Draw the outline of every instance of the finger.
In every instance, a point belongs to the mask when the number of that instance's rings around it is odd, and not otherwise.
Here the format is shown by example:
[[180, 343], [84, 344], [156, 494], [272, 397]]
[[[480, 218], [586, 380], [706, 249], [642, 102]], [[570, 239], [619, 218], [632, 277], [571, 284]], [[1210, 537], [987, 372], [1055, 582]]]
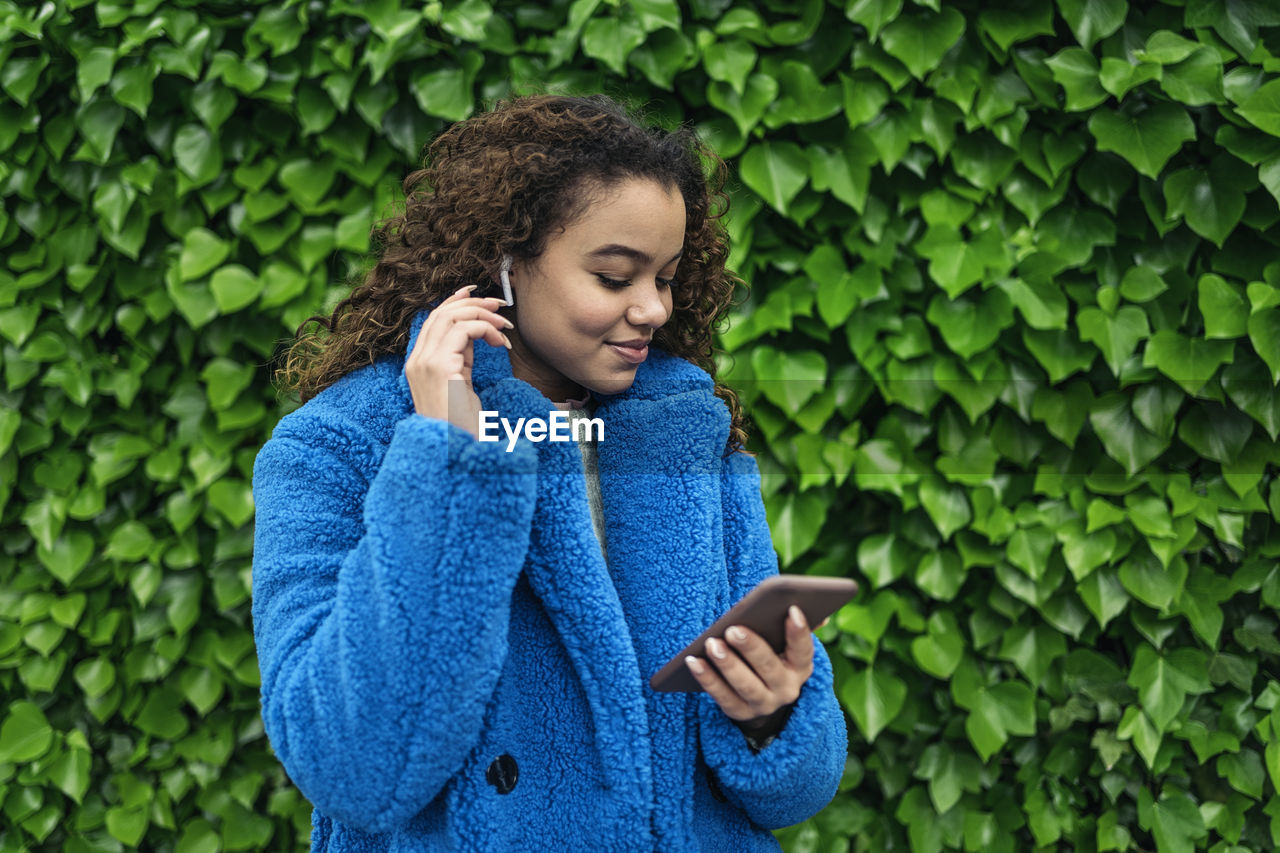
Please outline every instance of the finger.
[[441, 349], [445, 352], [463, 354], [473, 340], [482, 340], [494, 346], [510, 349], [510, 340], [491, 323], [485, 320], [471, 320], [454, 323], [441, 343]]
[[772, 712], [776, 706], [772, 692], [744, 660], [722, 640], [713, 637], [705, 643], [708, 658], [728, 685], [752, 711], [752, 717]]
[[731, 626], [726, 633], [726, 639], [750, 666], [755, 673], [770, 690], [775, 692], [787, 685], [789, 676], [785, 660], [779, 656], [767, 642], [755, 632], [743, 626]]
[[418, 340], [424, 350], [429, 351], [437, 347], [453, 325], [460, 321], [479, 319], [487, 319], [500, 329], [515, 328], [512, 322], [496, 313], [496, 309], [502, 304], [502, 300], [493, 297], [473, 298], [462, 296], [460, 291], [449, 298], [453, 301], [448, 304], [443, 303], [431, 312], [424, 324]]
[[813, 655], [813, 636], [799, 607], [793, 605], [789, 608], [786, 629], [787, 640], [784, 656], [791, 667], [802, 671], [811, 666]]
[[688, 655], [685, 659], [686, 666], [702, 688], [731, 719], [743, 720], [752, 718], [753, 714], [751, 709], [710, 665], [703, 659]]

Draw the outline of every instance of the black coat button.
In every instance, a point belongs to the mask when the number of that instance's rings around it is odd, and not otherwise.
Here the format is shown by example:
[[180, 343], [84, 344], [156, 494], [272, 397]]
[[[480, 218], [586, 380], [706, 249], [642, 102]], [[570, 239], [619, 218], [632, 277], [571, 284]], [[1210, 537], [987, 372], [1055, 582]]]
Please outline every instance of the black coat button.
[[486, 772], [486, 780], [493, 785], [499, 794], [506, 794], [511, 792], [517, 784], [518, 778], [518, 767], [514, 758], [510, 755], [504, 753], [494, 760], [489, 766]]

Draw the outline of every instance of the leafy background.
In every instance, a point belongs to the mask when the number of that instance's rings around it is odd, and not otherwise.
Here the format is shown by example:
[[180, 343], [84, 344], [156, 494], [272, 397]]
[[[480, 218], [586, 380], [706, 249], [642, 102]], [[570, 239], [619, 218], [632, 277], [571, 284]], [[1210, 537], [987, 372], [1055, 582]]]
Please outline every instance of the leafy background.
[[865, 590], [825, 631], [853, 727], [847, 771], [836, 801], [810, 823], [778, 833], [788, 850], [1265, 850], [1280, 842], [1280, 676], [1278, 672], [1280, 465], [1280, 14], [1268, 0], [979, 0], [438, 2], [0, 2], [0, 346], [3, 368], [0, 414], [0, 849], [231, 851], [304, 849], [310, 808], [287, 780], [262, 735], [249, 616], [253, 457], [284, 410], [269, 382], [272, 353], [302, 319], [336, 300], [367, 259], [368, 231], [433, 133], [496, 97], [529, 87], [631, 96], [664, 121], [694, 121], [736, 169], [733, 265], [754, 286], [720, 342], [753, 416], [775, 542], [787, 570], [857, 576]]

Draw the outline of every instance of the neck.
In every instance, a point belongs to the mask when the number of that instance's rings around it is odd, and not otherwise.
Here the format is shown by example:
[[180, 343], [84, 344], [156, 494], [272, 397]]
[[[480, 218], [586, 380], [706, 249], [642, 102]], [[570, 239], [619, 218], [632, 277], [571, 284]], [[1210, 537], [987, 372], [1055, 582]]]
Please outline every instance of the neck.
[[515, 331], [506, 332], [513, 345], [509, 357], [513, 377], [528, 383], [553, 402], [561, 402], [571, 400], [579, 400], [589, 396], [588, 389], [569, 380], [550, 368], [530, 352]]

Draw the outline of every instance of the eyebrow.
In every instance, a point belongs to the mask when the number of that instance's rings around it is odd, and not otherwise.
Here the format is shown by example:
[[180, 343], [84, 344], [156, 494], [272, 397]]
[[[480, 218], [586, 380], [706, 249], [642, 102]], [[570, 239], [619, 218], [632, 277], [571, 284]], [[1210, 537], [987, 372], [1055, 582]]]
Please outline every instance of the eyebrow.
[[[653, 262], [652, 256], [645, 252], [635, 248], [615, 243], [598, 248], [588, 253], [588, 258], [622, 257], [645, 264], [649, 264]], [[671, 259], [668, 263], [673, 262], [683, 256], [683, 246]]]

